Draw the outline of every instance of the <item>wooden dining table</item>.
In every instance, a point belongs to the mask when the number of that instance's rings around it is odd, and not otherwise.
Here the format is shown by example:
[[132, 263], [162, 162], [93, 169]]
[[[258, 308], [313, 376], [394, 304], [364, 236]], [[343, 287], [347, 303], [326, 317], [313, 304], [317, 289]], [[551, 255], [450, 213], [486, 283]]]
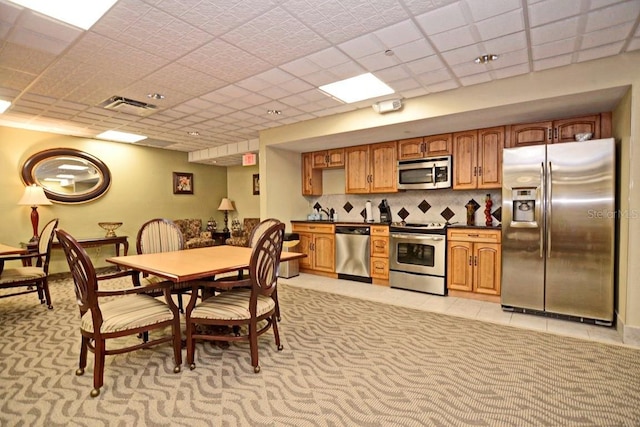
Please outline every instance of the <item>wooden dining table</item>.
[[[249, 268], [252, 248], [226, 245], [216, 246], [167, 252], [110, 257], [105, 260], [122, 268], [132, 269], [151, 274], [179, 283], [208, 278], [221, 274]], [[299, 259], [308, 256], [303, 253], [282, 251], [281, 262]]]
[[4, 266], [4, 260], [3, 256], [20, 254], [24, 254], [28, 252], [26, 248], [22, 248], [14, 247], [3, 244], [0, 243], [0, 274], [2, 273]]

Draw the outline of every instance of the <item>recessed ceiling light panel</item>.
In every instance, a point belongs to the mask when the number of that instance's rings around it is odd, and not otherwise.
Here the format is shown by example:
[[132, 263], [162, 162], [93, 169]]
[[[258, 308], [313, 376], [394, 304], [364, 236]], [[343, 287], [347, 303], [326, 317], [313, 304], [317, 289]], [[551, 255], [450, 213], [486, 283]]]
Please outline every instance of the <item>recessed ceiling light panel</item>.
[[87, 30], [111, 8], [115, 4], [117, 0], [57, 0], [53, 1], [33, 0], [9, 0], [11, 2], [74, 26]]
[[394, 90], [369, 72], [361, 75], [340, 81], [318, 87], [320, 90], [346, 103], [352, 103], [394, 93]]
[[110, 130], [111, 131], [106, 131], [96, 136], [97, 138], [115, 141], [133, 143], [146, 139], [147, 137], [145, 136], [122, 132]]

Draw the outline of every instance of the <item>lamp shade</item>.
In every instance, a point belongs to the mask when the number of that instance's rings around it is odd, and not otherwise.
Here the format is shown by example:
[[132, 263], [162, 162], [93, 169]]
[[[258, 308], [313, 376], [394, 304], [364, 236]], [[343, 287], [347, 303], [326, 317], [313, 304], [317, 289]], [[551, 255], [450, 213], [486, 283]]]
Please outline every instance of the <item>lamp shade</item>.
[[19, 205], [37, 206], [42, 205], [52, 205], [51, 201], [47, 198], [42, 187], [33, 184], [26, 187], [23, 195], [18, 204]]
[[227, 198], [223, 198], [218, 208], [219, 211], [234, 211], [234, 208], [232, 202]]

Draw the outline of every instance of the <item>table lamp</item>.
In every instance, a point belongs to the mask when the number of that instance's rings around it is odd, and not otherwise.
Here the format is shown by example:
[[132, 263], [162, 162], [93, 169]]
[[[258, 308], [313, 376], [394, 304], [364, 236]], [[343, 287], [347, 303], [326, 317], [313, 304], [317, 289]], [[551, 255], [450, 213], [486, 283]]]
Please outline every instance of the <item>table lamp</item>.
[[34, 243], [38, 241], [38, 229], [39, 215], [36, 208], [40, 205], [52, 205], [51, 201], [46, 196], [42, 187], [33, 184], [26, 187], [23, 195], [17, 205], [27, 205], [32, 207], [31, 216], [31, 221], [33, 229], [33, 236], [30, 240], [30, 243]]
[[231, 201], [227, 198], [223, 198], [218, 208], [219, 211], [224, 211], [224, 227], [223, 231], [227, 233], [229, 232], [228, 223], [228, 211], [233, 211], [235, 210]]

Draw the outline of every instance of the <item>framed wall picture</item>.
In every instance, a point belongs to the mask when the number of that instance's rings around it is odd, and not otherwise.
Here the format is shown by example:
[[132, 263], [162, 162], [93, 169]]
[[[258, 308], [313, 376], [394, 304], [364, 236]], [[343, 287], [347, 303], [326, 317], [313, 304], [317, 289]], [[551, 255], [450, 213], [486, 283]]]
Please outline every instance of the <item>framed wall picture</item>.
[[253, 174], [253, 181], [252, 179], [253, 185], [253, 195], [258, 195], [260, 194], [259, 179], [259, 174]]
[[194, 182], [192, 173], [178, 172], [173, 172], [173, 194], [193, 194]]

